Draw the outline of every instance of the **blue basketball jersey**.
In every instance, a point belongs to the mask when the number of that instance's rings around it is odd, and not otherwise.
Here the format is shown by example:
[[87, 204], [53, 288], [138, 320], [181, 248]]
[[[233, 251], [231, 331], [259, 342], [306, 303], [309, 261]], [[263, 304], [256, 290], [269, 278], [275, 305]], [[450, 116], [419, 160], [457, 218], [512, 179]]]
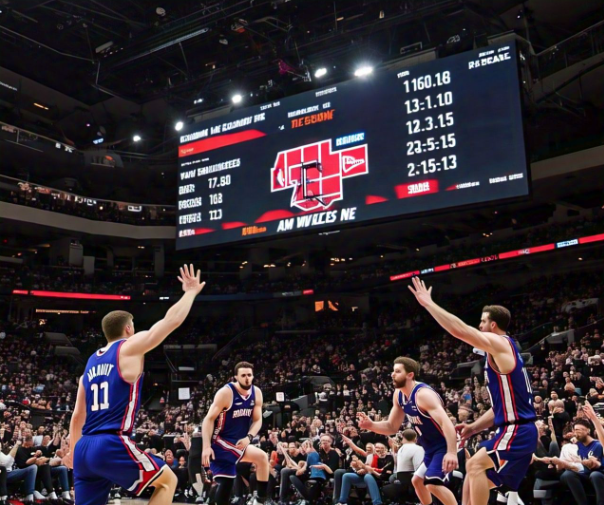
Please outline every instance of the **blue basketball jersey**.
[[[431, 453], [442, 450], [446, 450], [447, 446], [446, 440], [442, 431], [438, 424], [428, 413], [421, 410], [416, 401], [417, 392], [422, 388], [427, 388], [434, 391], [431, 387], [424, 383], [417, 382], [409, 397], [399, 391], [398, 401], [399, 405], [403, 410], [407, 418], [411, 423], [418, 436], [418, 442], [424, 449], [427, 453]], [[442, 404], [442, 398], [435, 392], [439, 398]]]
[[515, 366], [509, 374], [501, 374], [494, 368], [492, 358], [488, 354], [485, 369], [485, 377], [494, 414], [494, 426], [499, 426], [529, 422], [537, 419], [533, 403], [533, 396], [530, 379], [524, 367], [524, 363], [516, 345], [510, 337], [503, 336], [508, 342], [512, 349], [515, 359]]
[[250, 427], [252, 423], [252, 414], [255, 404], [255, 386], [252, 386], [247, 396], [240, 395], [234, 383], [229, 383], [225, 386], [231, 389], [232, 397], [232, 401], [230, 407], [222, 411], [215, 422], [212, 441], [216, 441], [219, 437], [225, 440], [235, 442], [244, 438], [248, 435]]
[[119, 350], [125, 339], [110, 344], [94, 353], [88, 360], [83, 377], [83, 384], [86, 394], [86, 419], [83, 431], [84, 436], [100, 432], [117, 431], [127, 434], [132, 432], [136, 414], [140, 405], [141, 390], [143, 381], [143, 373], [133, 385], [124, 380], [119, 369]]

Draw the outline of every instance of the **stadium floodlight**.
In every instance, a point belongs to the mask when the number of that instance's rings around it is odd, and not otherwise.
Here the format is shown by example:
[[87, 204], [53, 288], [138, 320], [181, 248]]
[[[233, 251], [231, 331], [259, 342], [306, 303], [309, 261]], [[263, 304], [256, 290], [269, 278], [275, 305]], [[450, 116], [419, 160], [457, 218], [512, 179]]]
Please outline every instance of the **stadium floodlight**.
[[133, 140], [134, 142], [138, 142], [142, 140], [142, 138], [139, 134], [135, 134], [133, 137]]
[[175, 124], [175, 129], [176, 131], [180, 131], [182, 130], [184, 126], [184, 122], [182, 121], [177, 121]]
[[361, 66], [355, 70], [354, 75], [357, 77], [363, 77], [371, 74], [374, 70], [372, 66], [364, 65], [362, 66]]
[[241, 94], [238, 93], [232, 96], [232, 102], [235, 104], [241, 103], [243, 98]]
[[320, 78], [326, 75], [327, 74], [327, 70], [325, 67], [321, 67], [316, 70], [314, 75], [316, 78]]

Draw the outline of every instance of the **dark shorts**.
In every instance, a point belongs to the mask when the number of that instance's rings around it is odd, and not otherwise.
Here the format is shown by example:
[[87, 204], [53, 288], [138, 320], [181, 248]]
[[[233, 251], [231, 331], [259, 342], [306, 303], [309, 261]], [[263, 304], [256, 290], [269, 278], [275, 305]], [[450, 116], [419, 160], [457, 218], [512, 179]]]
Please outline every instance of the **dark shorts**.
[[424, 460], [423, 462], [413, 475], [424, 479], [424, 484], [444, 485], [448, 481], [449, 475], [444, 473], [442, 469], [442, 463], [443, 459], [446, 454], [446, 449], [436, 451], [429, 453], [425, 452]]
[[481, 443], [480, 448], [484, 447], [494, 464], [494, 468], [487, 470], [487, 477], [498, 487], [504, 485], [513, 491], [517, 491], [522, 480], [527, 474], [533, 455], [537, 448], [538, 436], [537, 428], [534, 423], [518, 425], [505, 425], [498, 428], [492, 440]]
[[214, 453], [215, 459], [210, 461], [210, 469], [215, 479], [217, 477], [236, 478], [236, 465], [244, 456], [245, 450], [241, 450], [236, 447], [236, 441], [228, 441], [220, 437], [218, 437], [212, 442], [211, 447]]
[[74, 485], [75, 499], [78, 505], [105, 505], [112, 486], [116, 484], [138, 496], [159, 477], [167, 466], [164, 461], [139, 449], [136, 445], [127, 435], [109, 434], [99, 434], [95, 435], [82, 436], [76, 445], [74, 453]]

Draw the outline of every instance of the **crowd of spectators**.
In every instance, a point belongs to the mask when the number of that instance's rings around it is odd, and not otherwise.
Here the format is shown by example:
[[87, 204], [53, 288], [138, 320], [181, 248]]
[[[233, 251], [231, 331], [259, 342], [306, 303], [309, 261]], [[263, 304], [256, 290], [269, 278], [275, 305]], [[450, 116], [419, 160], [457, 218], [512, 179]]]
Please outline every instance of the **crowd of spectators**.
[[[180, 401], [167, 389], [160, 401], [160, 410], [141, 409], [134, 437], [138, 445], [168, 460], [179, 478], [177, 500], [206, 500], [211, 489], [211, 475], [203, 473], [204, 495], [194, 492], [188, 473], [188, 451], [217, 389], [231, 378], [233, 364], [242, 359], [256, 363], [255, 380], [269, 401], [278, 390], [294, 396], [313, 390], [311, 408], [297, 413], [289, 401], [281, 423], [271, 415], [256, 442], [271, 456], [273, 500], [285, 503], [299, 498], [312, 502], [326, 497], [326, 490], [305, 482], [321, 480], [321, 476], [311, 478], [302, 462], [318, 459], [330, 468], [334, 482], [328, 501], [344, 503], [367, 490], [374, 505], [387, 501], [402, 502], [414, 499], [409, 477], [421, 450], [407, 430], [390, 439], [359, 430], [355, 415], [362, 411], [378, 421], [389, 414], [393, 389], [390, 377], [393, 359], [399, 355], [411, 356], [421, 363], [420, 379], [432, 385], [443, 397], [449, 417], [456, 424], [471, 422], [491, 407], [481, 371], [481, 358], [467, 346], [446, 335], [413, 304], [403, 299], [382, 305], [372, 317], [344, 311], [319, 313], [314, 323], [294, 331], [278, 332], [279, 322], [261, 338], [231, 343], [227, 353], [208, 365], [207, 376], [192, 389], [190, 400]], [[583, 405], [604, 402], [604, 342], [598, 323], [602, 316], [598, 303], [573, 308], [569, 301], [588, 298], [597, 300], [604, 278], [597, 272], [587, 276], [565, 275], [531, 283], [531, 291], [519, 296], [496, 298], [513, 311], [512, 333], [520, 337], [549, 322], [553, 334], [564, 333], [565, 338], [526, 342], [533, 354], [527, 366], [534, 393], [535, 408], [540, 418], [541, 445], [520, 494], [526, 503], [531, 500], [536, 481], [558, 481], [560, 497], [565, 489], [577, 494], [574, 476], [565, 472], [572, 471], [573, 451], [581, 455], [581, 443], [586, 440], [580, 423], [586, 416]], [[0, 498], [21, 491], [26, 500], [57, 497], [69, 502], [61, 461], [68, 438], [67, 429], [77, 383], [77, 366], [54, 355], [54, 350], [30, 323], [18, 325], [4, 322], [0, 330], [0, 409], [3, 422], [0, 432], [3, 449], [0, 468], [5, 468], [9, 490], [3, 495], [3, 473], [0, 469]], [[468, 296], [443, 302], [448, 309], [464, 314], [473, 306], [478, 318], [481, 303], [493, 300], [494, 290], [487, 288]], [[91, 328], [70, 337], [85, 355], [102, 345], [102, 336]], [[240, 467], [242, 477], [234, 495], [241, 499], [254, 491], [254, 469]], [[208, 324], [196, 321], [182, 332], [183, 342], [198, 341], [194, 327]], [[597, 471], [596, 462], [582, 462], [579, 480]], [[493, 432], [486, 431], [474, 437], [466, 448], [471, 452]], [[587, 491], [600, 484], [597, 476], [580, 484]], [[233, 335], [242, 325], [230, 322], [221, 331]], [[24, 446], [29, 458], [17, 457]], [[20, 491], [11, 483], [23, 483]]]
[[[296, 268], [285, 268], [283, 277], [279, 279], [269, 279], [269, 269], [254, 272], [248, 277], [240, 277], [238, 265], [231, 271], [213, 271], [204, 273], [209, 279], [203, 295], [224, 295], [290, 292], [312, 289], [316, 292], [329, 292], [352, 289], [361, 285], [388, 283], [391, 275], [414, 270], [420, 270], [442, 264], [447, 264], [481, 256], [486, 257], [507, 250], [520, 249], [580, 236], [604, 232], [604, 218], [599, 213], [590, 220], [578, 219], [570, 223], [531, 229], [523, 233], [519, 233], [500, 241], [491, 238], [469, 245], [457, 245], [442, 248], [426, 257], [419, 253], [395, 260], [382, 259], [366, 265], [362, 261], [335, 264], [326, 271], [302, 274]], [[43, 266], [27, 260], [22, 266], [0, 267], [0, 289], [33, 289], [152, 297], [177, 295], [180, 289], [175, 281], [176, 272], [167, 271], [163, 277], [157, 278], [152, 272], [140, 269], [126, 270], [116, 268], [109, 270], [96, 270], [93, 275], [87, 275], [83, 268], [71, 266]], [[533, 314], [533, 320], [541, 319], [542, 313]], [[551, 293], [556, 291], [545, 286]]]
[[87, 198], [29, 183], [20, 183], [14, 190], [0, 189], [0, 199], [9, 203], [31, 207], [43, 210], [61, 213], [97, 221], [104, 221], [141, 226], [174, 226], [176, 218], [174, 206], [148, 205], [142, 205]]

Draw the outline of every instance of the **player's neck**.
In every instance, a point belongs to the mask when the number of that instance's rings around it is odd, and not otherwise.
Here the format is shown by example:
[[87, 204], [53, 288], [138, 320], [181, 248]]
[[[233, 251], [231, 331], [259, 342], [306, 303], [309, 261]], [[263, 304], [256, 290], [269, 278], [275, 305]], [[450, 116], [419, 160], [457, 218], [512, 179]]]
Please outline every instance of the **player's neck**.
[[411, 381], [407, 381], [406, 385], [402, 388], [400, 388], [400, 390], [405, 396], [409, 397], [413, 390], [417, 384], [417, 382], [413, 380]]

